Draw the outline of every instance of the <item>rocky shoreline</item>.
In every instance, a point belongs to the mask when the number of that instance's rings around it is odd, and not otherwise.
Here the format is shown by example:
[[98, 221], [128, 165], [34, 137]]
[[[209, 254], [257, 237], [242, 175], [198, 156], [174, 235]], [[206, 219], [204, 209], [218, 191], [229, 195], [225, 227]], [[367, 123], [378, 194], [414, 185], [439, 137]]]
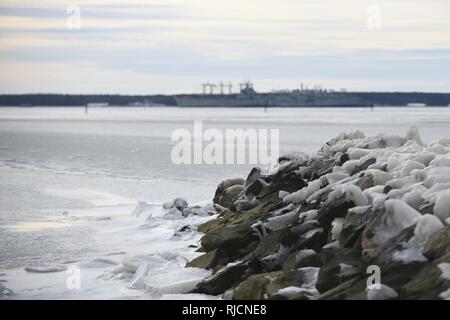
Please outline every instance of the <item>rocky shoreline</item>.
[[212, 295], [220, 295], [225, 299], [371, 299], [450, 299], [450, 139], [442, 139], [425, 146], [414, 126], [404, 137], [392, 135], [365, 136], [360, 132], [340, 135], [326, 143], [316, 155], [294, 154], [281, 157], [277, 168], [266, 174], [254, 167], [246, 179], [236, 178], [223, 181], [218, 187], [214, 199], [215, 208], [219, 213], [218, 217], [199, 226], [197, 230], [205, 234], [201, 240], [200, 256], [187, 263], [187, 267], [203, 268], [212, 271], [212, 275], [200, 282], [191, 292]]

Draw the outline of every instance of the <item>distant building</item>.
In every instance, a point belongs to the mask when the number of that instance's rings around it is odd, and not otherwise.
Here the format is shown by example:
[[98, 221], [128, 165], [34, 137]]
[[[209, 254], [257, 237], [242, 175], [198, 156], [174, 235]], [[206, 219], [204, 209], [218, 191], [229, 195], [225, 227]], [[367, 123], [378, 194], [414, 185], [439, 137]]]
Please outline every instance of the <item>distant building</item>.
[[88, 102], [87, 107], [91, 108], [89, 107], [108, 107], [109, 105], [109, 103], [105, 102], [100, 102], [96, 103], [89, 103]]
[[425, 107], [428, 106], [424, 103], [409, 103], [408, 102], [407, 107]]

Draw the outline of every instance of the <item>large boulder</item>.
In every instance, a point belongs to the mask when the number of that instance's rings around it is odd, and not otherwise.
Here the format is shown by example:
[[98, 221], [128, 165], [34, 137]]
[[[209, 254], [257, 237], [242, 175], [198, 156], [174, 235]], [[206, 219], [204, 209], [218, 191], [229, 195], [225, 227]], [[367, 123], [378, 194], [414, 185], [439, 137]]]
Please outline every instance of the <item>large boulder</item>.
[[311, 267], [309, 268], [303, 268], [282, 273], [270, 282], [267, 286], [266, 292], [269, 297], [278, 294], [282, 294], [281, 290], [288, 288], [297, 288], [301, 291], [306, 294], [307, 297], [313, 299], [317, 297], [318, 293], [315, 287], [316, 282], [319, 269]]
[[228, 208], [237, 198], [240, 193], [244, 188], [245, 179], [239, 178], [232, 178], [222, 181], [217, 187], [213, 201], [214, 203], [226, 208]]
[[290, 232], [289, 227], [272, 233], [264, 237], [259, 243], [255, 249], [252, 253], [252, 258], [258, 260], [263, 270], [270, 271], [280, 270], [284, 263], [288, 255], [292, 250], [295, 239], [294, 235]]
[[214, 203], [218, 204], [224, 207], [225, 208], [230, 208], [233, 203], [238, 199], [241, 193], [244, 189], [244, 185], [234, 185], [221, 191], [219, 195], [214, 199]]
[[450, 288], [450, 253], [427, 265], [407, 283], [402, 287], [400, 292], [401, 296], [407, 299], [418, 299], [433, 300], [446, 298], [446, 299], [450, 298], [448, 291]]
[[258, 274], [250, 277], [237, 286], [233, 293], [233, 298], [237, 300], [245, 300], [268, 299], [275, 297], [279, 298], [282, 296], [289, 298], [296, 294], [302, 293], [306, 299], [315, 299], [318, 295], [317, 291], [314, 286], [317, 278], [318, 268], [304, 268], [285, 272], [280, 271]]
[[361, 249], [362, 247], [361, 240], [362, 242], [362, 234], [367, 225], [380, 213], [370, 207], [363, 211], [360, 210], [358, 211], [349, 210], [344, 220], [343, 226], [340, 234], [339, 241], [341, 247], [348, 248], [354, 248]]
[[229, 227], [227, 227], [209, 232], [201, 239], [201, 245], [206, 251], [210, 251], [216, 249], [220, 249], [230, 253], [233, 252], [244, 249], [253, 241], [257, 239], [257, 237], [252, 231], [250, 227], [252, 224], [252, 222], [247, 222], [247, 223]]
[[327, 291], [347, 281], [352, 278], [360, 276], [364, 269], [361, 259], [359, 251], [350, 249], [339, 249], [337, 250], [331, 250], [324, 254], [325, 258], [327, 262], [322, 266], [319, 272], [316, 287], [322, 293]]
[[327, 291], [321, 293], [318, 299], [321, 300], [364, 300], [367, 298], [366, 293], [367, 281], [365, 277], [360, 277], [356, 276], [358, 277], [353, 277], [348, 280], [343, 282]]
[[317, 253], [313, 250], [309, 249], [304, 249], [306, 250], [301, 250], [290, 253], [285, 262], [283, 266], [283, 271], [287, 272], [288, 271], [308, 267], [314, 267], [321, 268], [326, 262], [325, 255], [321, 253]]
[[247, 177], [244, 184], [246, 187], [250, 185], [257, 180], [262, 178], [261, 169], [257, 167], [254, 167], [250, 172]]
[[248, 277], [246, 272], [249, 267], [244, 263], [234, 263], [228, 265], [224, 267], [214, 274], [200, 282], [192, 292], [193, 293], [201, 293], [211, 295], [217, 295], [222, 294], [244, 280]]
[[186, 267], [193, 267], [197, 268], [210, 269], [217, 265], [221, 255], [219, 250], [218, 249], [214, 249], [214, 250], [208, 252], [194, 259], [186, 264]]
[[436, 233], [430, 237], [424, 248], [423, 252], [424, 256], [431, 260], [437, 259], [446, 255], [450, 253], [450, 226], [446, 226]]
[[233, 298], [237, 300], [261, 300], [267, 298], [267, 285], [275, 278], [281, 274], [281, 271], [275, 272], [265, 273], [253, 275], [246, 280], [241, 283], [233, 292]]

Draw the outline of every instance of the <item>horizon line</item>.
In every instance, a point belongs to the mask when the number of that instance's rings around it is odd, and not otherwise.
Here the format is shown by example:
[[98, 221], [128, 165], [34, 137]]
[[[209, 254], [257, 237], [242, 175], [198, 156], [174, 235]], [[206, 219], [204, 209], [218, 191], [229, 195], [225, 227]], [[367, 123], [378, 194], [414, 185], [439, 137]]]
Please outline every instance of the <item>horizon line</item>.
[[[71, 95], [84, 96], [88, 95], [107, 96], [166, 96], [189, 95], [230, 95], [229, 93], [212, 93], [214, 94], [207, 93], [205, 94], [201, 92], [195, 93], [150, 93], [146, 94], [140, 93], [67, 93], [45, 92], [30, 92], [26, 93], [0, 93], [0, 96], [5, 96], [46, 95], [65, 95], [69, 96]], [[369, 91], [345, 90], [347, 91], [334, 90], [334, 92], [341, 93], [339, 92], [348, 93], [405, 93], [412, 94], [410, 93], [433, 94], [450, 94], [450, 91], [386, 91]], [[261, 91], [262, 94], [267, 93], [280, 92], [280, 90], [276, 90], [272, 91]], [[238, 94], [238, 92], [234, 92], [230, 94]], [[289, 89], [285, 89], [288, 91], [294, 91]]]

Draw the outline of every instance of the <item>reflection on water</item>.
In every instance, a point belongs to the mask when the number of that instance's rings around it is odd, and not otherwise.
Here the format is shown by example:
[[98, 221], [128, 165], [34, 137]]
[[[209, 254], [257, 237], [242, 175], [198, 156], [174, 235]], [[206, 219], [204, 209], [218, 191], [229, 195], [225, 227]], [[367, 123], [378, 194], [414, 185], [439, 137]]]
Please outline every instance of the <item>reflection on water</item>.
[[69, 227], [70, 225], [69, 223], [57, 222], [48, 221], [44, 221], [42, 222], [26, 222], [15, 225], [13, 225], [7, 226], [7, 228], [13, 231], [18, 232], [30, 232], [41, 231], [47, 229], [57, 229]]

